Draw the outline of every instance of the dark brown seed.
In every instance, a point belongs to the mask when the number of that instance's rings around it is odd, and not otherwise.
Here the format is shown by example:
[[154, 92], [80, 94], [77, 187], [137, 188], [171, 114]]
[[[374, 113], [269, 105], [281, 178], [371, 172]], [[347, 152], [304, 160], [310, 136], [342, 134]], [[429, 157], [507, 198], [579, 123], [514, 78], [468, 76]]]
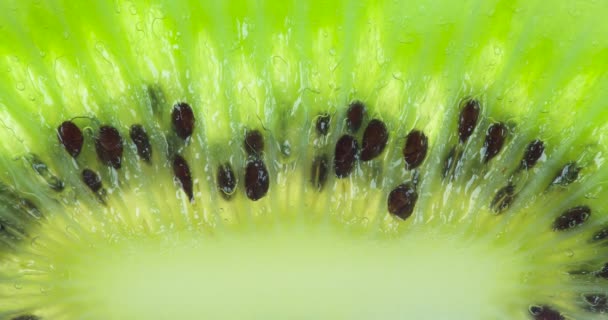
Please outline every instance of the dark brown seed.
[[460, 114], [459, 121], [458, 131], [460, 143], [464, 143], [471, 136], [476, 126], [479, 116], [480, 110], [479, 101], [472, 99], [465, 102]]
[[246, 151], [249, 155], [257, 155], [261, 154], [264, 148], [264, 138], [260, 131], [256, 130], [251, 130], [246, 133], [244, 143], [244, 147]]
[[245, 178], [245, 182], [246, 194], [249, 199], [256, 201], [260, 199], [266, 195], [268, 191], [269, 187], [269, 174], [265, 165], [263, 161], [259, 159], [255, 159], [248, 162], [246, 167]]
[[592, 294], [587, 294], [582, 297], [588, 305], [585, 310], [592, 312], [599, 313], [604, 313], [608, 312], [608, 298], [605, 294], [597, 293]]
[[405, 144], [403, 150], [403, 154], [406, 165], [406, 170], [411, 170], [416, 168], [421, 165], [425, 158], [427, 154], [428, 148], [428, 139], [423, 132], [417, 130], [413, 130], [407, 135]]
[[507, 185], [498, 191], [492, 201], [490, 206], [493, 211], [498, 214], [504, 211], [509, 208], [515, 198], [515, 187], [512, 185]]
[[75, 158], [78, 156], [82, 149], [84, 138], [82, 132], [73, 122], [69, 121], [65, 121], [58, 127], [57, 132], [59, 141], [70, 155]]
[[587, 294], [583, 297], [585, 301], [585, 302], [594, 307], [606, 307], [608, 303], [608, 297], [604, 294]]
[[102, 187], [102, 182], [100, 177], [97, 173], [92, 170], [88, 169], [84, 169], [82, 172], [82, 180], [89, 188], [91, 190], [95, 193], [97, 193]]
[[117, 169], [121, 168], [123, 149], [123, 140], [116, 128], [109, 126], [100, 127], [98, 135], [95, 140], [95, 145], [97, 154], [102, 163]]
[[605, 239], [608, 238], [608, 228], [604, 228], [595, 233], [592, 238], [592, 241], [600, 241]]
[[369, 161], [375, 158], [380, 155], [386, 146], [389, 136], [388, 130], [383, 122], [376, 119], [372, 119], [369, 123], [366, 128], [363, 135], [362, 142], [362, 149], [360, 159], [363, 161]]
[[364, 106], [362, 102], [356, 101], [351, 103], [347, 111], [347, 115], [346, 124], [349, 132], [354, 133], [358, 131], [362, 124], [364, 116], [366, 111]]
[[181, 102], [175, 105], [172, 112], [172, 119], [173, 127], [177, 135], [184, 140], [188, 138], [192, 135], [194, 128], [195, 123], [195, 119], [193, 111], [191, 107], [187, 103]]
[[527, 147], [520, 165], [520, 169], [526, 169], [526, 170], [531, 168], [535, 165], [542, 155], [545, 149], [544, 142], [540, 140], [535, 140], [530, 142]]
[[566, 186], [577, 180], [579, 173], [581, 169], [574, 162], [570, 162], [565, 165], [556, 175], [554, 179], [550, 185], [557, 185]]
[[529, 308], [529, 313], [533, 316], [534, 320], [565, 320], [565, 318], [557, 311], [547, 306], [533, 306]]
[[320, 191], [326, 183], [328, 177], [329, 169], [329, 163], [327, 155], [320, 155], [313, 160], [311, 174], [311, 179], [313, 187]]
[[586, 206], [578, 206], [567, 210], [553, 222], [553, 231], [562, 231], [574, 228], [580, 225], [586, 221], [590, 217], [591, 213], [591, 209]]
[[131, 126], [130, 131], [130, 136], [136, 147], [139, 157], [146, 162], [150, 162], [152, 154], [152, 150], [148, 135], [142, 126], [137, 124]]
[[181, 185], [183, 190], [188, 197], [191, 202], [193, 198], [193, 183], [189, 166], [187, 162], [184, 158], [179, 155], [175, 155], [173, 162], [173, 168], [174, 176], [177, 178]]
[[336, 142], [334, 164], [335, 173], [338, 178], [344, 178], [351, 174], [358, 156], [358, 151], [359, 147], [357, 141], [353, 136], [348, 135], [344, 135]]
[[38, 320], [42, 319], [38, 317], [33, 315], [21, 315], [23, 316], [18, 316], [11, 319], [13, 320]]
[[316, 129], [318, 133], [319, 134], [324, 136], [328, 134], [330, 126], [330, 119], [331, 119], [329, 114], [322, 114], [317, 117], [316, 122]]
[[495, 123], [489, 126], [484, 144], [484, 151], [485, 149], [484, 158], [484, 162], [487, 162], [496, 156], [501, 150], [505, 141], [507, 133], [507, 127], [502, 123]]
[[229, 199], [235, 191], [237, 182], [233, 169], [229, 163], [226, 163], [219, 166], [217, 173], [217, 182], [220, 192], [224, 198]]
[[418, 197], [417, 192], [411, 184], [403, 184], [398, 186], [390, 192], [388, 198], [387, 202], [388, 208], [388, 212], [404, 220], [411, 216], [415, 207], [416, 202]]

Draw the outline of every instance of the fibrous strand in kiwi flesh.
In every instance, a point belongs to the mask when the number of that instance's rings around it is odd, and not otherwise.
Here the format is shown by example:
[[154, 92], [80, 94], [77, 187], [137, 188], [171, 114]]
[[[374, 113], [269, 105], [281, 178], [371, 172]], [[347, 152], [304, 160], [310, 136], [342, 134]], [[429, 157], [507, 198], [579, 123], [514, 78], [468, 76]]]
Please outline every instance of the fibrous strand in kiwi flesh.
[[0, 318], [11, 320], [265, 318], [344, 319], [605, 319], [608, 312], [608, 168], [605, 163], [608, 116], [608, 31], [606, 2], [480, 1], [381, 0], [355, 4], [347, 1], [58, 1], [0, 3], [0, 290]]

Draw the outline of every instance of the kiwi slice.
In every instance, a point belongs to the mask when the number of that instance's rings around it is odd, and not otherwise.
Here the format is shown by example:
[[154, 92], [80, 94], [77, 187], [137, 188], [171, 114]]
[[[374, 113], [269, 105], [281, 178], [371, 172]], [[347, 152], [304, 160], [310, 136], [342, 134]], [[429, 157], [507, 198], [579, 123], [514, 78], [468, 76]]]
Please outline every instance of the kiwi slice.
[[233, 1], [79, 1], [51, 0], [0, 3], [0, 137], [0, 319], [235, 319], [268, 318], [327, 319], [607, 319], [608, 297], [607, 129], [608, 8], [605, 1], [474, 0], [456, 1]]

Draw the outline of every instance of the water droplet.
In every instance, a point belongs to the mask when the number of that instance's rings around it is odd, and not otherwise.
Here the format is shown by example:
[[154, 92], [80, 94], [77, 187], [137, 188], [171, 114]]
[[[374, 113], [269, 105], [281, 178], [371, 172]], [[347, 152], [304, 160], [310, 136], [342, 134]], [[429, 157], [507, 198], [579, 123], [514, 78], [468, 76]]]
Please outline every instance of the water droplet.
[[20, 91], [24, 91], [25, 90], [25, 86], [23, 82], [18, 82], [16, 85], [16, 89]]

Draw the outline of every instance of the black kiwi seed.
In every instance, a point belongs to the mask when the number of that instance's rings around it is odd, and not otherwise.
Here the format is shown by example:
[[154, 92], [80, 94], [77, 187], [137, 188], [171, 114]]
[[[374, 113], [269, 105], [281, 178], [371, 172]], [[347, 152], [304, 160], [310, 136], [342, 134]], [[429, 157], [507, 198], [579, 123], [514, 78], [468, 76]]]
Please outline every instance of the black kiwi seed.
[[220, 192], [225, 199], [229, 199], [233, 194], [237, 184], [236, 178], [233, 169], [229, 163], [226, 163], [219, 166], [217, 173], [217, 182]]
[[551, 184], [552, 185], [557, 185], [566, 186], [577, 180], [581, 168], [577, 166], [575, 162], [570, 162], [565, 165], [556, 175]]
[[14, 317], [10, 320], [39, 320], [42, 319], [38, 317], [33, 315], [22, 315], [20, 316]]
[[316, 129], [317, 133], [324, 136], [328, 134], [330, 126], [330, 121], [331, 119], [329, 114], [322, 114], [317, 117], [316, 122]]
[[496, 213], [501, 213], [509, 208], [515, 198], [515, 187], [512, 185], [507, 185], [499, 190], [493, 199], [490, 206], [492, 210]]
[[195, 123], [195, 119], [193, 111], [191, 107], [187, 103], [181, 102], [175, 105], [172, 112], [172, 121], [173, 127], [177, 135], [181, 138], [185, 140], [191, 136], [193, 132]]
[[608, 228], [603, 228], [594, 234], [591, 240], [594, 241], [600, 241], [605, 239], [608, 238]]
[[565, 320], [564, 316], [562, 315], [557, 311], [547, 306], [531, 306], [529, 309], [530, 314], [532, 315], [535, 320]]
[[193, 183], [191, 174], [189, 166], [187, 162], [184, 158], [179, 155], [175, 155], [173, 162], [173, 169], [174, 175], [179, 181], [181, 185], [183, 190], [188, 197], [191, 202], [193, 198]]
[[368, 161], [373, 159], [380, 155], [386, 146], [387, 142], [388, 142], [389, 134], [385, 124], [381, 121], [376, 119], [372, 119], [369, 123], [366, 128], [363, 135], [362, 142], [362, 149], [360, 157], [361, 161]]
[[484, 161], [486, 163], [497, 155], [501, 150], [505, 141], [507, 133], [507, 127], [502, 123], [494, 123], [488, 128], [484, 145], [484, 151], [485, 149], [484, 157]]
[[589, 311], [599, 313], [605, 313], [608, 309], [608, 297], [604, 294], [587, 294], [583, 296], [583, 298], [588, 305], [589, 305], [587, 309]]
[[411, 170], [416, 168], [421, 165], [425, 158], [427, 154], [428, 148], [428, 139], [424, 133], [418, 130], [413, 130], [407, 135], [405, 144], [403, 150], [403, 154], [406, 165], [406, 170]]
[[79, 155], [82, 149], [84, 138], [82, 132], [79, 127], [70, 121], [65, 121], [58, 127], [57, 132], [59, 141], [70, 155], [75, 158]]
[[244, 147], [246, 151], [249, 155], [260, 155], [264, 148], [264, 138], [261, 132], [257, 130], [251, 130], [246, 133], [244, 143]]
[[245, 175], [245, 182], [246, 194], [249, 199], [256, 201], [260, 199], [266, 195], [268, 191], [269, 187], [269, 174], [265, 165], [263, 161], [259, 159], [255, 159], [248, 162], [246, 166]]
[[358, 156], [358, 151], [359, 147], [357, 141], [353, 136], [348, 135], [344, 135], [336, 142], [334, 164], [335, 173], [338, 178], [344, 178], [351, 174]]
[[545, 147], [544, 142], [540, 140], [535, 140], [530, 142], [526, 148], [523, 158], [521, 161], [520, 166], [521, 169], [526, 169], [526, 170], [531, 168], [535, 165], [542, 155], [544, 151]]
[[571, 229], [580, 225], [586, 221], [590, 217], [591, 213], [591, 209], [587, 206], [577, 206], [567, 210], [554, 221], [553, 226], [553, 231], [562, 231], [566, 230]]
[[479, 117], [480, 109], [479, 102], [473, 98], [469, 100], [465, 101], [463, 109], [461, 111], [459, 118], [458, 133], [460, 142], [463, 143], [471, 136], [476, 126]]
[[138, 153], [139, 157], [146, 162], [150, 162], [152, 154], [152, 150], [148, 135], [142, 126], [138, 124], [133, 124], [130, 129], [130, 137], [135, 145]]
[[390, 192], [387, 201], [388, 208], [388, 212], [404, 220], [411, 216], [413, 212], [418, 196], [414, 186], [408, 183], [409, 184], [402, 184], [398, 186]]
[[312, 184], [316, 189], [321, 191], [326, 182], [328, 177], [329, 169], [329, 161], [327, 155], [323, 154], [323, 155], [318, 156], [313, 160], [311, 174], [311, 180]]
[[347, 111], [346, 125], [350, 133], [354, 133], [358, 131], [362, 124], [365, 113], [365, 108], [362, 102], [356, 101], [351, 103]]
[[97, 154], [102, 163], [117, 169], [121, 168], [123, 149], [123, 140], [116, 128], [107, 125], [100, 127], [98, 135], [95, 140], [95, 145]]
[[102, 182], [100, 177], [97, 173], [90, 169], [84, 169], [82, 172], [82, 180], [89, 188], [91, 190], [95, 193], [97, 193], [102, 187]]
[[604, 294], [586, 294], [588, 295], [584, 295], [584, 298], [587, 303], [593, 306], [604, 305], [608, 304], [608, 299], [606, 295]]
[[595, 272], [595, 276], [598, 277], [605, 278], [603, 279], [608, 279], [608, 263], [606, 263], [599, 271]]

